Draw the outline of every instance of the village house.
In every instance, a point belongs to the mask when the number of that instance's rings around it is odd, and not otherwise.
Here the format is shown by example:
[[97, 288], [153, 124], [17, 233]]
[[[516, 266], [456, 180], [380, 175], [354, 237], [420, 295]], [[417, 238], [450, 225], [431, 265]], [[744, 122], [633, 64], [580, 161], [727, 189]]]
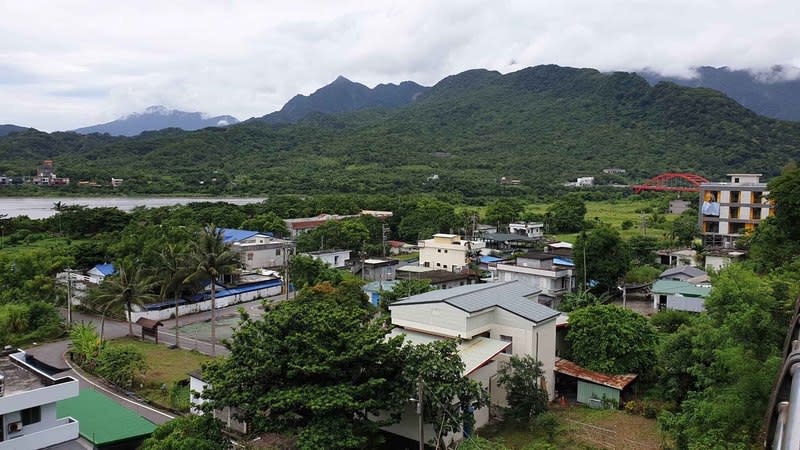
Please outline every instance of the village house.
[[240, 254], [240, 261], [246, 270], [255, 270], [265, 268], [275, 268], [283, 266], [287, 263], [287, 259], [294, 253], [295, 244], [290, 241], [273, 237], [272, 233], [264, 233], [256, 231], [222, 228], [223, 241]]
[[96, 265], [86, 273], [89, 282], [95, 284], [99, 284], [106, 277], [114, 274], [117, 271], [112, 263], [102, 263]]
[[498, 263], [489, 269], [493, 272], [493, 279], [500, 282], [513, 281], [517, 280], [530, 287], [541, 290], [543, 294], [550, 297], [559, 298], [565, 294], [574, 290], [576, 285], [573, 262], [569, 259], [555, 255], [551, 253], [533, 251], [522, 256], [518, 256], [514, 264]]
[[399, 263], [399, 261], [395, 259], [379, 258], [370, 258], [363, 261], [362, 268], [362, 278], [369, 281], [390, 280], [395, 280], [395, 272]]
[[480, 241], [472, 241], [462, 240], [460, 235], [439, 233], [433, 235], [432, 239], [422, 240], [418, 242], [419, 252], [419, 266], [452, 271], [458, 271], [463, 269], [469, 265], [472, 256], [479, 254], [481, 249], [485, 247], [485, 243]]
[[452, 272], [439, 269], [439, 270], [421, 266], [406, 265], [397, 269], [395, 273], [395, 279], [400, 280], [426, 280], [430, 282], [430, 286], [434, 289], [448, 289], [469, 284], [473, 284], [477, 282], [477, 276], [467, 271], [457, 272]]
[[704, 304], [705, 298], [711, 293], [711, 286], [707, 282], [703, 282], [696, 284], [688, 281], [684, 281], [669, 279], [660, 279], [655, 282], [651, 288], [651, 292], [653, 299], [653, 308], [659, 310], [675, 310], [695, 312], [701, 312], [705, 310]]
[[708, 279], [708, 273], [695, 267], [689, 266], [679, 266], [677, 267], [671, 268], [664, 271], [659, 275], [659, 279], [664, 280], [687, 281], [699, 279], [701, 278]]
[[509, 233], [519, 235], [526, 236], [530, 238], [539, 238], [543, 237], [544, 233], [544, 224], [539, 222], [515, 222], [509, 224]]
[[32, 183], [36, 185], [52, 186], [57, 185], [67, 185], [71, 182], [69, 178], [58, 177], [54, 171], [54, 164], [52, 160], [44, 160], [42, 165], [37, 168], [37, 175], [32, 179]]
[[690, 248], [676, 248], [674, 249], [661, 249], [656, 251], [656, 262], [663, 265], [672, 267], [677, 266], [697, 266], [697, 252]]
[[389, 248], [389, 253], [392, 255], [409, 254], [417, 251], [418, 247], [415, 245], [407, 243], [402, 241], [394, 240], [389, 240], [385, 242]]
[[352, 215], [343, 215], [327, 214], [323, 213], [313, 217], [300, 218], [284, 219], [286, 227], [290, 234], [290, 239], [296, 239], [301, 234], [312, 230], [329, 221], [339, 221], [347, 218], [356, 217]]
[[[520, 282], [512, 282], [470, 285], [428, 292], [397, 301], [389, 306], [394, 335], [403, 334], [412, 345], [446, 339], [455, 339], [459, 341], [458, 350], [465, 367], [464, 374], [489, 388], [493, 405], [505, 406], [505, 391], [496, 382], [496, 375], [500, 364], [506, 364], [511, 355], [525, 356], [530, 355], [543, 363], [544, 376], [539, 381], [550, 397], [554, 395], [556, 320], [560, 313], [538, 303], [537, 298], [539, 291]], [[417, 418], [410, 404], [401, 422], [385, 429], [390, 432], [413, 439], [417, 438]], [[477, 428], [485, 425], [490, 419], [490, 408], [483, 408], [474, 412]], [[431, 436], [432, 428], [428, 425], [426, 435]], [[460, 433], [453, 438], [461, 438]]]
[[330, 250], [324, 250], [308, 252], [302, 254], [313, 258], [329, 265], [334, 268], [342, 268], [347, 267], [351, 257], [351, 250], [332, 249]]
[[767, 184], [760, 182], [761, 174], [729, 174], [730, 182], [718, 182], [704, 183], [700, 185], [700, 201], [701, 205], [698, 220], [698, 225], [703, 238], [703, 245], [708, 248], [735, 248], [735, 242], [747, 232], [753, 230], [761, 221], [774, 214], [772, 202], [768, 200]]
[[17, 350], [0, 352], [0, 450], [30, 450], [46, 448], [77, 439], [79, 435], [79, 424], [73, 417], [58, 418], [55, 402], [79, 396], [78, 380], [68, 376], [56, 379], [38, 369], [28, 361], [28, 357], [24, 351]]
[[712, 248], [704, 253], [704, 266], [706, 270], [718, 272], [723, 268], [733, 263], [741, 260], [744, 256], [745, 252], [741, 250], [716, 248]]

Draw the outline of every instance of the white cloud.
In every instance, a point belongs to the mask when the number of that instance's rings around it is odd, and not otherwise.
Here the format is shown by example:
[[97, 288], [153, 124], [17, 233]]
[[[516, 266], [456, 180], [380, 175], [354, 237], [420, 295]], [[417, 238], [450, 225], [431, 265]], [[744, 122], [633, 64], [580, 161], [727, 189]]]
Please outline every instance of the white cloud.
[[608, 70], [636, 70], [646, 67], [672, 75], [690, 76], [692, 66], [713, 65], [767, 72], [774, 64], [800, 65], [800, 30], [792, 20], [800, 14], [800, 2], [786, 0], [676, 1], [612, 0], [552, 1], [354, 1], [269, 2], [257, 1], [140, 0], [136, 2], [0, 0], [0, 106], [0, 123], [16, 123], [46, 130], [69, 129], [107, 121], [154, 104], [217, 115], [230, 114], [243, 119], [277, 110], [296, 93], [310, 93], [341, 75], [368, 85], [409, 79], [429, 85], [448, 75], [479, 66], [506, 72], [531, 65], [551, 63]]

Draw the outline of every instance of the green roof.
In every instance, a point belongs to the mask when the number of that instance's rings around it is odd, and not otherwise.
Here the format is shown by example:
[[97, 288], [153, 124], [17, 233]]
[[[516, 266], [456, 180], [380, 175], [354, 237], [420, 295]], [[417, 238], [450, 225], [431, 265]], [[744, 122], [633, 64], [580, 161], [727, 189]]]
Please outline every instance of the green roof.
[[148, 437], [155, 428], [155, 425], [129, 409], [122, 406], [93, 389], [81, 389], [79, 396], [63, 400], [57, 402], [57, 416], [61, 418], [70, 416], [79, 421], [79, 434], [96, 446], [109, 444]]
[[698, 286], [684, 281], [672, 280], [657, 280], [653, 285], [650, 292], [661, 294], [679, 294], [688, 297], [699, 297], [704, 298], [708, 296], [712, 288]]

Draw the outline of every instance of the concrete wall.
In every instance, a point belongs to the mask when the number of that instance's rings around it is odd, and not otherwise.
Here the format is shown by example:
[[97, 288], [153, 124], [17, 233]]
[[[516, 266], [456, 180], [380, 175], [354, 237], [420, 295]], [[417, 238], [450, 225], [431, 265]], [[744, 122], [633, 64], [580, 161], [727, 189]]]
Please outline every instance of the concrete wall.
[[[249, 292], [225, 296], [223, 297], [217, 296], [215, 301], [217, 310], [218, 309], [240, 303], [267, 297], [278, 295], [282, 292], [282, 285], [278, 285]], [[141, 311], [132, 313], [132, 321], [135, 322], [140, 318], [144, 317], [152, 320], [167, 320], [174, 316], [175, 307], [170, 307], [165, 309], [153, 311]], [[211, 299], [191, 304], [180, 305], [178, 309], [180, 316], [211, 310]]]
[[466, 247], [461, 248], [451, 245], [443, 246], [437, 246], [434, 242], [420, 247], [419, 258], [419, 265], [422, 266], [451, 271], [461, 268], [467, 264], [466, 251]]

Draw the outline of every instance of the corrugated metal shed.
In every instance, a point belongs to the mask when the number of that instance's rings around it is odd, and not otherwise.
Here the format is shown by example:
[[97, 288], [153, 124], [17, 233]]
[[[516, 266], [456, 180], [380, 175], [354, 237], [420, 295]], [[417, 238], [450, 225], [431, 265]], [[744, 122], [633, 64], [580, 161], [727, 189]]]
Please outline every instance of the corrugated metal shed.
[[637, 378], [637, 374], [608, 375], [586, 369], [571, 361], [561, 358], [557, 358], [555, 364], [555, 372], [593, 383], [613, 388], [621, 391]]
[[675, 280], [657, 280], [651, 289], [651, 293], [658, 294], [673, 295], [678, 294], [687, 297], [697, 297], [706, 298], [710, 293], [712, 288], [708, 287], [698, 286], [687, 282]]
[[413, 296], [396, 302], [391, 305], [390, 309], [407, 305], [443, 302], [469, 313], [477, 312], [494, 307], [500, 308], [536, 323], [544, 322], [558, 316], [559, 312], [540, 304], [534, 299], [528, 298], [539, 293], [540, 291], [516, 281], [482, 284], [467, 285], [446, 289], [433, 291]]

